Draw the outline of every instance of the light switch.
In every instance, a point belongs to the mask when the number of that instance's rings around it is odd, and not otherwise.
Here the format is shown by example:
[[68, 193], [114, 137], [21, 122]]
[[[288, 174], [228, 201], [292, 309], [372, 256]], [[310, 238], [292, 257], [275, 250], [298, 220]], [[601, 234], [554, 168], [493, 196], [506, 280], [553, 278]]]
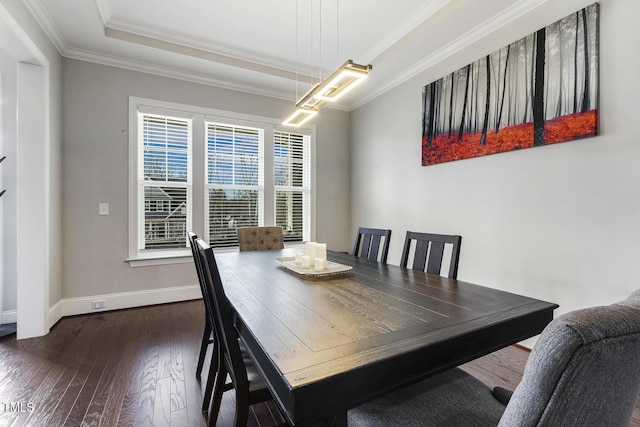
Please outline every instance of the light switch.
[[107, 203], [99, 203], [99, 215], [109, 215], [109, 204]]

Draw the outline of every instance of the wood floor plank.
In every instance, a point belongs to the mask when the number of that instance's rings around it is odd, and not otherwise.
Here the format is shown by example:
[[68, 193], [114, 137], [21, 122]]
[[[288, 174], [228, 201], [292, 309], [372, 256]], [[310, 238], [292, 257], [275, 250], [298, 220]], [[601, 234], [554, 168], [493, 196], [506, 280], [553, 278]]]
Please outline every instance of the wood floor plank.
[[67, 365], [61, 376], [51, 389], [47, 397], [43, 400], [42, 404], [37, 406], [29, 420], [34, 425], [55, 425], [49, 421], [62, 401], [61, 398], [71, 383], [77, 372], [78, 368], [71, 365]]
[[132, 427], [136, 425], [136, 418], [138, 405], [139, 393], [132, 393], [124, 396], [121, 407], [118, 420], [116, 425], [122, 427]]
[[33, 411], [20, 413], [14, 422], [14, 425], [18, 426], [25, 425], [37, 425], [38, 423], [33, 421], [48, 415], [46, 408], [46, 404], [49, 398], [51, 391], [58, 382], [68, 367], [62, 364], [50, 363], [49, 365], [49, 372], [37, 389], [31, 396], [23, 398], [27, 401], [33, 404]]
[[143, 369], [141, 385], [141, 389], [138, 395], [138, 406], [136, 409], [136, 417], [135, 426], [153, 426], [154, 410], [157, 382], [158, 358], [158, 349], [152, 348], [147, 353], [145, 362], [143, 365]]
[[[0, 340], [0, 403], [16, 399], [24, 403], [33, 403], [33, 412], [9, 412], [0, 410], [0, 425], [47, 427], [69, 425], [80, 425], [88, 427], [131, 427], [138, 426], [203, 427], [207, 425], [208, 417], [199, 410], [210, 357], [208, 353], [201, 381], [194, 378], [204, 323], [202, 300], [186, 302], [64, 318], [45, 337], [17, 341], [13, 338]], [[520, 380], [529, 353], [520, 348], [509, 347], [466, 364], [463, 368], [490, 386], [516, 387]], [[283, 420], [274, 402], [270, 401], [252, 406], [248, 426], [269, 427], [281, 424]], [[233, 423], [235, 396], [233, 390], [224, 394], [216, 427], [230, 427]], [[640, 427], [640, 401], [629, 426]]]
[[124, 336], [124, 325], [120, 324], [113, 336], [108, 345], [108, 357], [101, 375], [97, 388], [89, 406], [81, 423], [82, 427], [98, 427], [102, 417], [106, 410], [112, 388], [116, 378], [117, 368], [121, 360], [123, 352], [123, 347], [121, 343]]
[[171, 427], [171, 381], [170, 377], [165, 377], [158, 380], [156, 384], [156, 393], [154, 401], [154, 405], [153, 426], [158, 427]]
[[101, 322], [101, 326], [91, 338], [86, 349], [87, 353], [85, 357], [93, 359], [94, 363], [66, 421], [65, 426], [73, 427], [82, 425], [86, 415], [93, 402], [101, 402], [100, 398], [96, 399], [98, 393], [102, 393], [109, 388], [110, 384], [102, 382], [109, 379], [103, 377], [108, 367], [108, 363], [113, 349], [118, 347], [118, 333], [105, 330], [104, 325], [105, 319], [102, 317], [96, 317]]
[[126, 395], [131, 383], [138, 380], [139, 376], [136, 370], [139, 362], [137, 356], [140, 351], [142, 341], [146, 333], [144, 328], [148, 325], [140, 321], [140, 310], [122, 310], [119, 317], [122, 322], [119, 326], [122, 336], [120, 343], [121, 353], [114, 355], [114, 361], [116, 365], [108, 396], [99, 425], [101, 427], [116, 427], [121, 418], [124, 426], [126, 420], [130, 420], [131, 426], [135, 421], [135, 411], [130, 407], [133, 403], [130, 399], [125, 402]]

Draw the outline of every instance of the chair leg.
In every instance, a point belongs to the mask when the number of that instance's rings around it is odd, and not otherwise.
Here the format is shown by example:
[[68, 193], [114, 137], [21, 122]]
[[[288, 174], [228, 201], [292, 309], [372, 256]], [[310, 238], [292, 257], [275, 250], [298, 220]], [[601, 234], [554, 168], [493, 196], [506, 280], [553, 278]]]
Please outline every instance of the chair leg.
[[212, 342], [211, 337], [211, 328], [208, 321], [206, 322], [203, 334], [200, 352], [197, 364], [196, 373], [196, 377], [198, 380], [201, 378], [201, 374], [208, 346]]
[[203, 412], [207, 411], [211, 402], [211, 398], [214, 387], [218, 381], [219, 367], [218, 357], [216, 348], [214, 348], [209, 369], [209, 371], [205, 387], [205, 390], [203, 398], [202, 409]]
[[246, 427], [248, 420], [249, 405], [248, 394], [248, 390], [244, 390], [244, 392], [240, 392], [237, 388], [236, 391], [235, 420], [234, 425], [237, 427]]
[[227, 374], [227, 370], [226, 366], [223, 361], [220, 361], [219, 368], [215, 377], [215, 384], [213, 390], [213, 396], [211, 400], [211, 406], [209, 412], [209, 426], [215, 426], [218, 414], [220, 409], [222, 397], [225, 390], [226, 380]]

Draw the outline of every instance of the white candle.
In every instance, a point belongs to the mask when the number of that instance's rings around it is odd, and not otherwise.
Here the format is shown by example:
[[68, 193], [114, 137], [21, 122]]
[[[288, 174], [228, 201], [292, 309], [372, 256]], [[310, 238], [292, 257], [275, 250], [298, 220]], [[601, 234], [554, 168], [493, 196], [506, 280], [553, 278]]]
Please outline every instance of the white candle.
[[321, 258], [316, 258], [315, 261], [315, 271], [323, 271], [325, 268], [325, 260]]
[[311, 258], [307, 255], [303, 255], [301, 258], [302, 263], [302, 267], [306, 268], [310, 267], [311, 263]]
[[302, 263], [302, 259], [303, 253], [299, 252], [296, 252], [295, 255], [295, 264], [297, 265], [301, 265]]
[[326, 251], [327, 251], [326, 247], [326, 243], [317, 243], [315, 249], [315, 257], [324, 260], [328, 259], [327, 258]]
[[316, 242], [306, 242], [305, 245], [305, 255], [309, 256], [310, 259], [313, 260], [316, 258]]

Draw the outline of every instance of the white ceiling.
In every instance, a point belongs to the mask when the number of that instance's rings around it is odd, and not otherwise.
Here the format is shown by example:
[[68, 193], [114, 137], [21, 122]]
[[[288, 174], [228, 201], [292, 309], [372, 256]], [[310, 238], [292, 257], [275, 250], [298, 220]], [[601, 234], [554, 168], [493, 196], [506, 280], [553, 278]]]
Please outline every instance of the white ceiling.
[[[346, 96], [338, 107], [349, 110], [361, 105], [416, 74], [434, 66], [444, 59], [500, 32], [507, 32], [508, 42], [513, 41], [590, 3], [582, 0], [374, 0], [185, 0], [24, 0], [63, 56], [167, 76], [295, 101], [307, 91], [311, 83], [326, 77], [347, 59], [374, 66], [369, 79], [355, 91]], [[489, 52], [478, 51], [478, 58]]]

